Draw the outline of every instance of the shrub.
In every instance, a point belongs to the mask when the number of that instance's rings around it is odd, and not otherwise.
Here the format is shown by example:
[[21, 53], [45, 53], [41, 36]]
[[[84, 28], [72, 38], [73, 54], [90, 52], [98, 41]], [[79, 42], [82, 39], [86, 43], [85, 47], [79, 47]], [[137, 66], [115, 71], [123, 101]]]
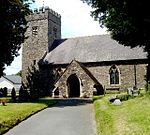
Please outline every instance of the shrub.
[[149, 80], [146, 84], [145, 88], [147, 93], [149, 93], [150, 95], [150, 82]]
[[19, 101], [29, 101], [30, 97], [28, 91], [21, 86], [19, 90]]
[[37, 89], [30, 88], [30, 97], [32, 101], [35, 101], [39, 99], [39, 90]]
[[7, 88], [5, 87], [3, 88], [1, 88], [0, 91], [0, 97], [7, 97]]
[[124, 95], [117, 95], [116, 98], [119, 99], [121, 100], [119, 101], [125, 101], [129, 99], [130, 95], [126, 94], [122, 94]]
[[7, 87], [4, 87], [3, 92], [3, 96], [6, 97], [7, 97], [8, 90]]
[[16, 103], [16, 92], [14, 86], [11, 92], [11, 97], [14, 103], [15, 101]]
[[0, 88], [0, 97], [3, 97], [3, 90], [4, 89]]
[[23, 87], [21, 86], [19, 90], [19, 101], [22, 101], [23, 99]]

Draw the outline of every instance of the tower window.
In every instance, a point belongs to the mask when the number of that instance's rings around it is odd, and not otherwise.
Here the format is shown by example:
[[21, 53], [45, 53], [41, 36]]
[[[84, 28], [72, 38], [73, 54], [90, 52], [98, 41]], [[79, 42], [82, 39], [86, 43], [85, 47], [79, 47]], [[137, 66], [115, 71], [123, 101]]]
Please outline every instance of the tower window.
[[38, 33], [38, 26], [33, 26], [32, 29], [32, 35], [37, 35]]
[[53, 31], [54, 39], [58, 38], [57, 37], [57, 28], [55, 27], [54, 26]]
[[110, 75], [110, 84], [119, 84], [119, 72], [115, 65], [113, 65], [110, 69], [109, 73]]

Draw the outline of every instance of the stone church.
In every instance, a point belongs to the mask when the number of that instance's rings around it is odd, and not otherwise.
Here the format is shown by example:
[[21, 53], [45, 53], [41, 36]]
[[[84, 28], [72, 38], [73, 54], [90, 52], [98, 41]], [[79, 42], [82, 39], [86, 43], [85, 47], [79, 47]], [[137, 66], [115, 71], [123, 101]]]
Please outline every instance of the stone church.
[[[57, 13], [48, 7], [44, 7], [46, 8], [35, 9], [33, 13], [27, 17], [28, 23], [28, 28], [26, 34], [27, 38], [23, 45], [22, 69], [23, 83], [26, 84], [26, 77], [28, 73], [28, 70], [32, 64], [38, 69], [43, 66], [48, 67], [50, 66], [57, 70], [59, 74], [59, 78], [56, 80], [54, 89], [50, 90], [53, 94], [53, 96], [66, 97], [87, 97], [85, 98], [91, 97], [95, 94], [102, 94], [108, 91], [126, 91], [127, 88], [136, 86], [138, 88], [143, 88], [145, 85], [145, 79], [147, 63], [147, 53], [143, 51], [143, 49], [138, 47], [134, 48], [126, 47], [117, 43], [115, 40], [111, 39], [110, 35], [99, 35], [80, 37], [64, 39], [61, 39], [61, 16]], [[48, 77], [47, 71], [42, 73]], [[45, 80], [45, 85], [51, 82]]]

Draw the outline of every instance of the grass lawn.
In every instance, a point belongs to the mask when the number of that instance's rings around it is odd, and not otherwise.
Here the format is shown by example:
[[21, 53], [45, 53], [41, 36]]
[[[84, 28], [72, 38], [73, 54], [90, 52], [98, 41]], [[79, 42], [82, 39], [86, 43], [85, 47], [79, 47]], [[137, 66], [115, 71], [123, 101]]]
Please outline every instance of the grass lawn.
[[97, 131], [98, 135], [150, 135], [150, 96], [146, 95], [127, 100], [122, 102], [122, 105], [118, 106], [112, 105], [114, 104], [109, 103], [108, 98], [111, 95], [107, 95], [104, 97], [102, 97], [94, 101], [94, 102], [96, 113]]
[[14, 125], [18, 124], [18, 123], [32, 115], [41, 110], [48, 107], [49, 106], [55, 103], [55, 101], [51, 99], [47, 99], [49, 98], [45, 99], [41, 99], [37, 102], [31, 103], [7, 103], [6, 106], [4, 106], [0, 105], [0, 135], [3, 133], [4, 133], [14, 126]]

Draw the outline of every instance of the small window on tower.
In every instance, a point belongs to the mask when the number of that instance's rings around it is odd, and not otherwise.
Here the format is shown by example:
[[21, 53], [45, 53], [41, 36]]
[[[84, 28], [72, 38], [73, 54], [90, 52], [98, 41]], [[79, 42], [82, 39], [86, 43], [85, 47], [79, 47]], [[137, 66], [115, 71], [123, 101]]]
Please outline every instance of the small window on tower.
[[38, 33], [38, 26], [33, 26], [32, 29], [32, 35], [37, 35]]
[[57, 37], [57, 28], [55, 27], [54, 26], [53, 31], [54, 39], [58, 38]]

